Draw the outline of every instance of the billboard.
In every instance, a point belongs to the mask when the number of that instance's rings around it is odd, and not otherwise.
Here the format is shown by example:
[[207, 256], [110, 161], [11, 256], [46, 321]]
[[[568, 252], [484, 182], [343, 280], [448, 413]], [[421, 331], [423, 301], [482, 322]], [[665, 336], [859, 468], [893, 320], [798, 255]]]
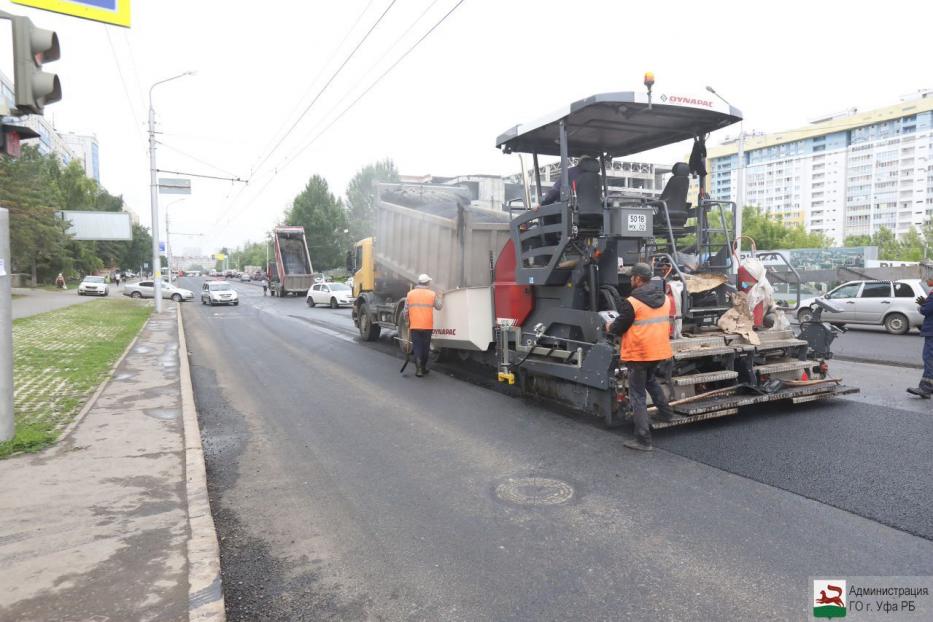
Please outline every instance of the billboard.
[[132, 240], [132, 226], [130, 214], [126, 212], [85, 211], [58, 211], [58, 216], [69, 225], [66, 231], [74, 240], [115, 241], [127, 241]]
[[90, 20], [126, 27], [130, 27], [130, 0], [10, 0], [15, 4], [51, 11]]

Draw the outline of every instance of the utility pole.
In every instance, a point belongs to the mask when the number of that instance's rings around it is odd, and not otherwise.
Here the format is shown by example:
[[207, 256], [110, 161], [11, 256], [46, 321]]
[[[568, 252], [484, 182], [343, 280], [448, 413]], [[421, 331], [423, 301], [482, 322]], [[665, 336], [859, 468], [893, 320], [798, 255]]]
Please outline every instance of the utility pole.
[[15, 433], [13, 393], [13, 349], [12, 326], [11, 257], [9, 231], [9, 211], [0, 207], [0, 442], [7, 441], [13, 438]]
[[[158, 190], [156, 155], [155, 124], [155, 114], [152, 101], [152, 93], [154, 88], [159, 85], [194, 73], [188, 71], [160, 81], [153, 83], [149, 90], [149, 114], [148, 118], [149, 140], [150, 172], [150, 195], [151, 205], [153, 273], [155, 308], [156, 313], [162, 313], [160, 240], [159, 235], [159, 217]], [[169, 278], [171, 278], [171, 267], [169, 263]]]
[[[742, 220], [745, 202], [744, 181], [745, 168], [744, 145], [745, 136], [744, 129], [744, 117], [740, 122], [739, 134], [737, 144], [737, 159], [736, 190], [735, 231], [736, 255], [741, 251]], [[725, 103], [731, 108], [734, 108], [730, 102], [723, 97], [710, 85], [705, 88]]]

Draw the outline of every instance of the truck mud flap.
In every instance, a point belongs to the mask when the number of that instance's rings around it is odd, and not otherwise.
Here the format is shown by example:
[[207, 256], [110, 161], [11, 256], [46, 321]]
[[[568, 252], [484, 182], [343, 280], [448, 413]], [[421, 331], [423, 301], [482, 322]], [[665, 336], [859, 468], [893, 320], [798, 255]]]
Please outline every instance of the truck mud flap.
[[790, 400], [795, 404], [816, 401], [859, 392], [858, 388], [841, 385], [829, 385], [824, 384], [806, 387], [796, 387], [786, 388], [771, 394], [748, 393], [724, 396], [695, 402], [672, 407], [677, 415], [669, 423], [654, 418], [651, 423], [651, 429], [660, 429], [693, 423], [709, 419], [738, 414], [741, 407], [783, 400]]

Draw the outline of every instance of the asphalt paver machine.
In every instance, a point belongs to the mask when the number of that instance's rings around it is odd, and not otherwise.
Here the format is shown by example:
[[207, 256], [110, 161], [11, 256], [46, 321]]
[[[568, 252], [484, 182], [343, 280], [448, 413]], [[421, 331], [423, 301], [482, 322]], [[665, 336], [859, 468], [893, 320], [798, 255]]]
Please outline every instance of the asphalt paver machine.
[[[677, 415], [673, 422], [654, 421], [655, 429], [738, 413], [742, 407], [781, 400], [796, 404], [856, 392], [828, 374], [833, 327], [817, 319], [795, 333], [776, 308], [753, 309], [749, 314], [754, 325], [744, 331], [720, 326], [722, 317], [737, 305], [750, 279], [736, 258], [734, 235], [735, 204], [702, 198], [688, 203], [691, 172], [705, 176], [705, 141], [710, 133], [742, 120], [740, 110], [707, 99], [670, 94], [622, 92], [596, 95], [576, 102], [538, 121], [514, 127], [499, 136], [496, 145], [505, 153], [531, 153], [534, 164], [533, 206], [511, 220], [509, 238], [494, 264], [495, 357], [499, 380], [520, 385], [523, 393], [555, 400], [604, 417], [609, 425], [628, 411], [626, 368], [619, 360], [619, 341], [605, 330], [606, 321], [631, 290], [627, 269], [640, 260], [654, 267], [657, 287], [664, 287], [673, 303], [672, 330], [673, 359], [663, 367], [662, 382]], [[694, 148], [690, 164], [678, 163], [657, 199], [612, 185], [606, 170], [612, 160], [692, 139]], [[545, 205], [538, 156], [560, 156], [560, 197]], [[785, 262], [778, 279], [799, 285], [799, 275]], [[784, 257], [773, 254], [763, 264], [782, 262]]]

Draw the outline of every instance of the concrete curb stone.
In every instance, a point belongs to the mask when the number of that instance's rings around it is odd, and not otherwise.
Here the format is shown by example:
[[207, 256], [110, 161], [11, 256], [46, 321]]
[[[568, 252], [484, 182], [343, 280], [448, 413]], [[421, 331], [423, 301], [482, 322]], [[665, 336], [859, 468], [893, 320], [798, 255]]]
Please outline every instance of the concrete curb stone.
[[189, 587], [189, 621], [222, 622], [226, 620], [220, 565], [219, 545], [210, 506], [207, 488], [206, 470], [190, 372], [187, 347], [180, 306], [176, 303], [179, 341], [179, 355], [186, 468], [186, 489], [188, 505], [189, 536], [187, 544]]

